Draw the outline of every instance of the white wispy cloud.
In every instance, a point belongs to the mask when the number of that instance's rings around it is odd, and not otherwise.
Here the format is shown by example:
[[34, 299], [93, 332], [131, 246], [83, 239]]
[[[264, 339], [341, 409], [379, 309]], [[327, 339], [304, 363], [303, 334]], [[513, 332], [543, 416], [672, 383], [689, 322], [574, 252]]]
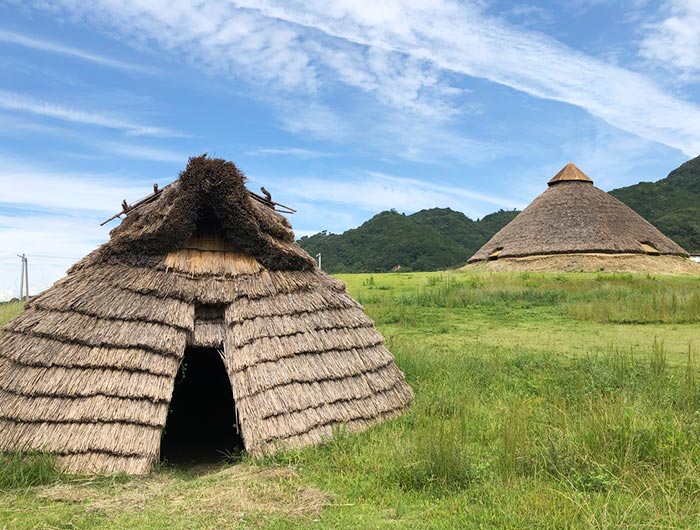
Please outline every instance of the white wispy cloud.
[[64, 126], [42, 122], [33, 116], [21, 115], [13, 113], [0, 113], [0, 135], [8, 137], [16, 138], [23, 135], [30, 136], [34, 136], [38, 134], [46, 136], [60, 136], [64, 138], [72, 133]]
[[278, 102], [278, 118], [281, 128], [289, 132], [307, 137], [325, 139], [340, 142], [346, 141], [352, 134], [352, 129], [337, 111], [326, 105], [314, 102], [305, 105], [297, 100], [296, 104], [289, 102]]
[[[157, 0], [146, 3], [135, 0], [98, 0], [88, 3], [77, 0], [37, 3], [42, 6], [112, 28], [126, 39], [154, 43], [206, 69], [266, 84], [270, 91], [305, 92], [317, 107], [311, 109], [308, 120], [283, 120], [286, 129], [297, 134], [324, 134], [334, 129], [320, 102], [328, 85], [341, 84], [374, 96], [385, 105], [433, 119], [449, 120], [460, 114], [463, 95], [453, 77], [467, 76], [482, 78], [534, 96], [574, 105], [624, 131], [683, 151], [690, 156], [700, 153], [700, 107], [664, 90], [654, 79], [581, 53], [544, 34], [512, 26], [502, 19], [487, 15], [482, 0], [422, 0], [340, 0], [330, 3], [319, 0], [204, 0], [198, 3]], [[670, 0], [693, 5], [693, 0]]]
[[255, 156], [275, 156], [290, 157], [304, 159], [324, 158], [323, 157], [333, 156], [333, 153], [324, 152], [316, 150], [312, 150], [303, 148], [287, 147], [282, 147], [280, 148], [258, 148], [247, 152], [247, 154]]
[[[62, 12], [68, 11], [72, 16], [114, 28], [131, 42], [151, 44], [155, 42], [201, 68], [264, 84], [278, 92], [301, 91], [314, 95], [326, 85], [340, 82], [374, 95], [386, 104], [433, 116], [453, 113], [453, 100], [461, 91], [443, 82], [440, 70], [434, 68], [427, 59], [406, 54], [387, 53], [382, 47], [367, 48], [352, 42], [343, 43], [333, 36], [329, 38], [318, 32], [311, 33], [304, 28], [254, 9], [241, 9], [233, 2], [206, 0], [197, 3], [154, 0], [150, 2], [102, 0], [87, 3], [76, 0], [67, 0], [60, 2], [36, 2], [37, 7]], [[377, 9], [376, 5], [367, 8], [370, 12]]]
[[8, 43], [33, 49], [72, 57], [108, 67], [145, 73], [154, 73], [154, 68], [130, 63], [91, 53], [81, 49], [69, 46], [53, 41], [36, 38], [2, 29], [0, 29], [0, 42]]
[[148, 146], [140, 144], [139, 145], [119, 142], [98, 142], [94, 144], [95, 148], [111, 155], [117, 155], [124, 158], [131, 159], [165, 162], [179, 162], [184, 164], [188, 161], [188, 156], [172, 149]]
[[660, 20], [656, 22], [645, 26], [646, 35], [642, 41], [639, 52], [642, 57], [660, 66], [671, 69], [685, 79], [696, 79], [700, 74], [700, 3], [696, 0], [668, 0], [663, 3]]
[[472, 138], [459, 133], [447, 124], [438, 120], [417, 120], [399, 113], [395, 113], [367, 125], [367, 130], [371, 132], [372, 146], [384, 152], [393, 154], [410, 161], [438, 165], [457, 163], [471, 165], [494, 159], [507, 153], [513, 147], [487, 140]]
[[480, 216], [491, 212], [496, 208], [522, 208], [524, 204], [501, 196], [494, 196], [469, 190], [463, 186], [455, 186], [416, 179], [399, 177], [379, 172], [365, 171], [361, 175], [348, 178], [334, 179], [307, 177], [293, 178], [294, 185], [290, 187], [272, 177], [267, 179], [270, 189], [277, 184], [293, 204], [306, 203], [330, 203], [357, 208], [373, 213], [393, 208], [405, 212], [414, 212], [422, 209], [438, 207], [448, 207], [465, 212], [472, 216]]
[[267, 176], [263, 179], [252, 178], [249, 184], [249, 189], [257, 189], [258, 186], [263, 185], [272, 192], [273, 198], [294, 208], [297, 213], [288, 215], [289, 219], [293, 225], [296, 238], [313, 235], [323, 230], [334, 232], [342, 232], [350, 228], [356, 227], [366, 221], [368, 216], [366, 211], [353, 208], [338, 207], [337, 203], [304, 199], [291, 191], [294, 186], [285, 185], [281, 179], [275, 180]]
[[100, 223], [120, 210], [122, 198], [132, 202], [149, 193], [152, 182], [141, 179], [125, 178], [125, 175], [97, 174], [83, 174], [42, 167], [30, 162], [0, 155], [0, 228], [0, 291], [6, 299], [19, 292], [19, 261], [15, 254], [26, 253], [30, 261], [30, 283], [31, 295], [42, 290], [61, 277], [69, 266], [108, 239], [109, 231], [115, 224], [100, 227]]
[[472, 138], [454, 129], [451, 123], [438, 119], [398, 112], [389, 112], [374, 105], [367, 105], [352, 116], [352, 125], [341, 111], [327, 105], [316, 103], [306, 105], [299, 103], [278, 106], [278, 118], [283, 129], [306, 138], [328, 140], [346, 145], [355, 144], [386, 159], [399, 158], [408, 161], [438, 165], [456, 162], [470, 165], [493, 159], [502, 154], [510, 147], [490, 141]]
[[446, 119], [456, 115], [461, 111], [456, 99], [465, 91], [451, 86], [443, 80], [442, 72], [424, 58], [390, 51], [379, 47], [358, 46], [355, 42], [335, 41], [331, 43], [310, 41], [305, 44], [315, 64], [323, 65], [328, 71], [326, 78], [361, 90], [376, 97], [378, 101], [392, 108], [398, 108], [424, 117], [436, 119]]
[[[587, 132], [565, 142], [561, 146], [567, 160], [574, 161], [590, 177], [594, 180], [595, 185], [605, 190], [609, 190], [641, 181], [656, 181], [666, 175], [650, 172], [650, 167], [677, 166], [686, 160], [681, 153], [670, 153], [663, 146], [600, 123]], [[560, 168], [552, 168], [555, 172]]]
[[70, 140], [77, 148], [61, 149], [59, 154], [73, 158], [94, 159], [103, 159], [108, 156], [115, 155], [127, 159], [166, 162], [186, 162], [188, 156], [178, 151], [168, 148], [149, 146], [142, 143], [137, 144], [117, 141], [107, 141], [96, 138], [87, 131], [78, 131], [66, 126], [49, 125], [45, 123], [37, 123], [36, 118], [24, 116], [17, 116], [9, 114], [0, 114], [0, 135], [16, 139], [20, 135], [33, 135], [40, 134], [46, 136], [59, 137], [63, 140]]
[[497, 12], [497, 15], [517, 22], [526, 26], [535, 28], [545, 26], [551, 26], [556, 21], [553, 13], [541, 7], [524, 3], [519, 3], [505, 7]]
[[45, 210], [92, 211], [102, 215], [118, 211], [122, 200], [127, 198], [130, 202], [147, 194], [152, 183], [144, 180], [135, 181], [131, 179], [128, 183], [118, 184], [125, 180], [115, 175], [96, 175], [62, 172], [35, 166], [30, 163], [0, 157], [0, 187], [3, 191], [0, 197], [0, 205]]
[[555, 100], [578, 106], [616, 127], [681, 150], [690, 156], [700, 152], [700, 107], [680, 99], [666, 92], [648, 77], [601, 61], [578, 52], [543, 34], [515, 28], [499, 20], [482, 14], [479, 3], [460, 4], [446, 0], [435, 2], [417, 0], [384, 2], [380, 5], [352, 0], [339, 0], [330, 7], [319, 0], [283, 2], [274, 0], [239, 0], [238, 5], [260, 11], [268, 16], [367, 47], [375, 47], [428, 60], [440, 69], [470, 76], [485, 78], [537, 97]]
[[18, 296], [19, 289], [5, 288], [0, 288], [0, 301], [6, 301], [11, 299], [14, 297]]
[[149, 125], [127, 120], [110, 113], [98, 111], [88, 111], [61, 105], [51, 102], [39, 100], [20, 94], [0, 90], [0, 109], [11, 111], [22, 112], [68, 122], [101, 127], [111, 129], [120, 130], [130, 135], [139, 136], [168, 137], [185, 137], [182, 133], [167, 128]]
[[307, 54], [300, 45], [299, 34], [283, 22], [274, 20], [251, 11], [241, 11], [227, 1], [209, 0], [199, 2], [156, 0], [145, 2], [138, 0], [98, 0], [86, 3], [78, 0], [50, 1], [35, 1], [36, 8], [51, 10], [58, 13], [70, 13], [73, 18], [82, 18], [89, 23], [113, 28], [132, 43], [149, 46], [155, 43], [202, 67], [218, 72], [236, 72], [238, 76], [275, 86], [279, 89], [302, 88], [306, 90], [315, 90], [316, 78]]
[[100, 227], [97, 219], [84, 213], [70, 216], [49, 214], [45, 215], [38, 215], [34, 212], [17, 215], [4, 215], [0, 213], [0, 284], [0, 300], [17, 296], [19, 292], [20, 262], [16, 254], [26, 254], [29, 261], [29, 276], [30, 294], [35, 294], [45, 289], [62, 276], [69, 267], [108, 238], [109, 227]]

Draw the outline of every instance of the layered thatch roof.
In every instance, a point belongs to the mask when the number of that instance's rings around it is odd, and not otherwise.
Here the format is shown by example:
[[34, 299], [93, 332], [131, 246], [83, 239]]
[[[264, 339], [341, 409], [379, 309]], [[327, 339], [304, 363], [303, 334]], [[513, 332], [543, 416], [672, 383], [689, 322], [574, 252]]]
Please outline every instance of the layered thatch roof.
[[149, 202], [128, 213], [125, 220], [111, 232], [111, 240], [76, 264], [65, 278], [31, 301], [24, 312], [5, 326], [0, 342], [0, 450], [43, 450], [55, 453], [69, 471], [146, 473], [158, 455], [176, 375], [186, 346], [222, 346], [246, 449], [254, 455], [317, 443], [330, 436], [337, 425], [361, 431], [377, 421], [395, 416], [407, 407], [413, 395], [382, 339], [360, 305], [347, 294], [343, 284], [316, 268], [313, 259], [297, 246], [288, 221], [263, 202], [254, 200], [244, 186], [244, 177], [232, 163], [204, 156], [192, 159], [178, 180]]
[[567, 164], [549, 183], [548, 189], [534, 200], [522, 213], [497, 233], [469, 259], [469, 263], [537, 256], [583, 254], [677, 256], [688, 258], [688, 253], [627, 206], [593, 185], [593, 181], [573, 164]]

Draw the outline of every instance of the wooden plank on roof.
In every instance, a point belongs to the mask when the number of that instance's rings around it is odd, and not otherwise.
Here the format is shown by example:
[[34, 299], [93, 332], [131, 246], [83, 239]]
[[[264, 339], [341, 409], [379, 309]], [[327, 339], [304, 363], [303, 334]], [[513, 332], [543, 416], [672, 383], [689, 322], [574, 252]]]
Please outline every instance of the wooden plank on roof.
[[660, 254], [659, 250], [654, 247], [650, 243], [640, 242], [640, 245], [644, 252], [650, 255], [658, 255]]

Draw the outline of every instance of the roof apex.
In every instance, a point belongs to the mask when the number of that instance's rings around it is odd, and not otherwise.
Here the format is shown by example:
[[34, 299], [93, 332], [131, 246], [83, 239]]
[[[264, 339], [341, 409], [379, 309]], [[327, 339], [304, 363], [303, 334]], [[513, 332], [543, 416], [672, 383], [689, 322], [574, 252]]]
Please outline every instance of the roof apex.
[[72, 267], [71, 272], [101, 263], [124, 264], [135, 266], [159, 266], [170, 252], [180, 250], [200, 228], [200, 215], [215, 216], [218, 224], [212, 227], [224, 242], [253, 257], [268, 270], [300, 271], [313, 269], [315, 261], [297, 245], [290, 222], [274, 210], [272, 202], [250, 193], [244, 185], [245, 176], [233, 163], [205, 155], [189, 158], [187, 166], [176, 181], [130, 211], [122, 222], [110, 231], [110, 240]]
[[571, 181], [579, 181], [593, 183], [593, 180], [588, 177], [584, 172], [571, 162], [569, 162], [551, 179], [548, 181], [548, 185], [551, 186], [560, 182]]

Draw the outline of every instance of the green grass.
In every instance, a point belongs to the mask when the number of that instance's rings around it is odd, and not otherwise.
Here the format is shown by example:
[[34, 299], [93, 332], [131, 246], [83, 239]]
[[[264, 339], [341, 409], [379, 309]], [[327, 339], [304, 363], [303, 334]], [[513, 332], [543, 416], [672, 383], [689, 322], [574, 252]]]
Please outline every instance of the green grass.
[[22, 311], [24, 304], [18, 301], [14, 301], [10, 302], [4, 302], [0, 303], [0, 325], [15, 317]]
[[37, 453], [18, 453], [8, 454], [0, 453], [0, 491], [14, 490], [49, 484], [59, 481], [62, 477], [61, 473], [56, 469], [52, 456], [47, 454]]
[[59, 476], [0, 491], [0, 528], [374, 528], [699, 528], [700, 522], [700, 314], [697, 307], [700, 279], [613, 275], [418, 273], [340, 276], [377, 323], [417, 395], [411, 410], [400, 418], [358, 435], [341, 432], [325, 445], [252, 462], [247, 461], [199, 475], [164, 467], [145, 478], [69, 481]]

